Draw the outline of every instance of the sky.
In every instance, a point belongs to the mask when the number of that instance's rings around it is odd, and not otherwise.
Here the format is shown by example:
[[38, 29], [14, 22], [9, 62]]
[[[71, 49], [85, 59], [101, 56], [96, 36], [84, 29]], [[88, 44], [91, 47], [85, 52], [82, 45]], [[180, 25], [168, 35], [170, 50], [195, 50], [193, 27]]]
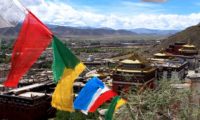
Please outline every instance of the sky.
[[105, 27], [116, 29], [124, 29], [147, 28], [151, 29], [174, 30], [181, 30], [186, 28], [190, 26], [198, 24], [200, 21], [200, 0], [20, 0], [23, 5], [29, 9], [42, 21], [47, 24], [51, 24], [68, 26], [81, 27], [94, 27], [98, 28]]

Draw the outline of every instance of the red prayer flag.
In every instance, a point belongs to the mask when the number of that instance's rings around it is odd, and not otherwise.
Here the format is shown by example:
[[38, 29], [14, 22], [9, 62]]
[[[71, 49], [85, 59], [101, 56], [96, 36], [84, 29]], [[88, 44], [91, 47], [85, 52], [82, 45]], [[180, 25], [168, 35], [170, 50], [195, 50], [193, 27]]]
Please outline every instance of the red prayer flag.
[[11, 69], [8, 75], [7, 79], [4, 83], [5, 86], [10, 87], [16, 87], [20, 79], [30, 68], [34, 63], [40, 56], [42, 53], [48, 46], [52, 39], [52, 32], [35, 16], [29, 11], [28, 10], [28, 14], [26, 16], [19, 34], [16, 41], [14, 45], [11, 61]]
[[107, 91], [101, 95], [99, 97], [94, 103], [89, 110], [89, 112], [95, 112], [98, 107], [100, 106], [105, 102], [110, 99], [116, 96], [117, 96], [117, 92], [116, 94], [113, 90], [108, 90], [110, 91]]

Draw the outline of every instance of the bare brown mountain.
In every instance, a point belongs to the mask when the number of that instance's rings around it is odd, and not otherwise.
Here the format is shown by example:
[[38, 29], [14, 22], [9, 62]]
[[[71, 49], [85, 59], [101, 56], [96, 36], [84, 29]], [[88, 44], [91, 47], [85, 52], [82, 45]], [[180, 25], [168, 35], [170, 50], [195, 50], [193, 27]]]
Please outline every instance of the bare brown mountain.
[[[68, 35], [95, 35], [99, 36], [110, 35], [136, 35], [137, 33], [127, 30], [116, 30], [109, 28], [88, 28], [90, 27], [86, 28], [76, 27], [62, 26], [52, 25], [48, 25], [48, 26], [53, 32], [55, 34], [61, 37], [64, 37]], [[16, 27], [12, 28], [0, 28], [0, 34], [8, 36], [13, 35], [17, 35], [21, 27], [21, 24], [17, 25]]]
[[136, 33], [131, 31], [125, 30], [116, 30], [109, 28], [80, 28], [76, 27], [60, 26], [53, 26], [55, 27], [50, 27], [50, 28], [54, 33], [55, 34], [60, 36], [61, 37], [65, 37], [67, 35], [94, 35], [98, 36], [111, 35], [136, 35]]
[[[73, 36], [121, 36], [119, 35], [123, 36], [130, 35], [128, 36], [141, 35], [159, 36], [163, 36], [165, 37], [178, 32], [177, 30], [164, 30], [148, 29], [144, 28], [130, 29], [118, 29], [118, 30], [110, 28], [103, 27], [103, 28], [84, 27], [79, 27], [63, 26], [47, 24], [48, 27], [52, 30], [54, 34], [60, 37]], [[8, 28], [0, 28], [0, 37], [1, 35], [8, 36], [16, 36], [18, 33], [20, 29], [22, 24], [18, 24], [17, 26], [13, 28], [14, 27]]]

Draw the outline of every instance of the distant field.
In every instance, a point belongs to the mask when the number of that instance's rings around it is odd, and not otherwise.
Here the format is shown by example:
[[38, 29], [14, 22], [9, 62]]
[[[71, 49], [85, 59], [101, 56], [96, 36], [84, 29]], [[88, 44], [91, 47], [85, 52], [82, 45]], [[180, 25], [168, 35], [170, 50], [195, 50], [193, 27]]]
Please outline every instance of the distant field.
[[110, 40], [115, 41], [119, 41], [126, 40], [124, 41], [139, 40], [157, 40], [162, 39], [167, 37], [168, 36], [154, 35], [109, 35], [105, 36], [67, 36], [61, 39], [68, 40], [95, 40], [99, 41], [97, 40], [112, 41]]
[[[95, 41], [100, 41], [104, 43], [111, 42], [115, 43], [120, 42], [130, 42], [136, 40], [161, 40], [169, 36], [153, 35], [115, 35], [99, 36], [83, 36], [85, 35], [79, 36], [69, 35], [68, 37], [66, 34], [66, 37], [60, 37], [61, 40], [67, 41], [71, 42], [72, 41], [90, 42]], [[13, 43], [15, 41], [16, 37], [17, 36], [5, 35], [0, 35], [0, 40], [1, 40]]]

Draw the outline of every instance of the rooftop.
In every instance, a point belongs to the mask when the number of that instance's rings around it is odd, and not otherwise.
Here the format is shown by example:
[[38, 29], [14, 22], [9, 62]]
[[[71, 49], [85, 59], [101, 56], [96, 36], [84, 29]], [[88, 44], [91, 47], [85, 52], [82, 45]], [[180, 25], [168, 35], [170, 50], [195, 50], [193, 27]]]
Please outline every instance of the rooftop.
[[151, 72], [155, 70], [155, 68], [150, 68], [146, 69], [138, 69], [134, 70], [120, 69], [116, 69], [117, 71], [122, 72], [136, 73], [147, 73]]
[[17, 96], [29, 98], [37, 97], [41, 97], [45, 95], [45, 93], [37, 92], [27, 92], [20, 94]]
[[136, 58], [136, 60], [124, 59], [126, 60], [122, 60], [121, 63], [128, 64], [141, 64], [141, 61], [137, 60]]
[[191, 44], [185, 44], [187, 45], [183, 45], [183, 47], [193, 48], [197, 47]]
[[169, 54], [165, 53], [158, 53], [154, 54], [154, 56], [171, 56]]
[[187, 77], [190, 78], [200, 78], [200, 73], [198, 72], [193, 71], [195, 70], [189, 70], [188, 73]]
[[178, 68], [182, 66], [183, 65], [187, 64], [187, 62], [180, 60], [175, 60], [171, 59], [173, 60], [165, 60], [161, 61], [157, 60], [156, 62], [156, 60], [152, 61], [151, 66], [164, 67]]

